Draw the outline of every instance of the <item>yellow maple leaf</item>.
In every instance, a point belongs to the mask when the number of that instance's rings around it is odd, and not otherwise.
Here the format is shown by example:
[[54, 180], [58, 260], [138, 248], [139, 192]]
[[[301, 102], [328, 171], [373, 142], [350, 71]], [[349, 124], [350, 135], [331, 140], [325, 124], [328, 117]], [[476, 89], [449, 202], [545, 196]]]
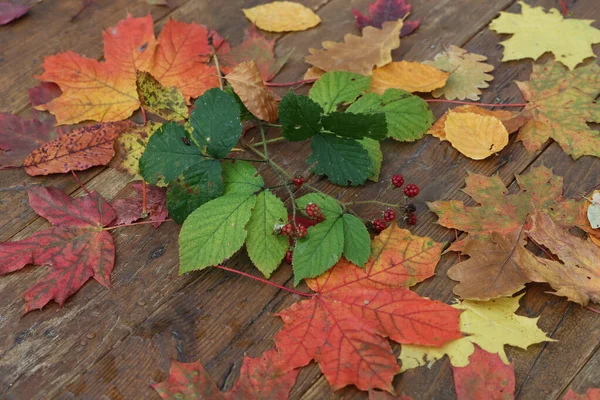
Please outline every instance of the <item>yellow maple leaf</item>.
[[556, 59], [571, 69], [589, 57], [595, 57], [591, 45], [600, 42], [600, 31], [590, 25], [594, 20], [565, 19], [557, 9], [553, 8], [546, 13], [542, 7], [532, 7], [521, 1], [522, 14], [501, 12], [499, 17], [490, 23], [490, 29], [503, 34], [514, 34], [510, 39], [500, 43], [505, 47], [503, 61], [516, 60], [526, 58], [536, 59], [546, 52], [552, 52]]
[[309, 48], [310, 55], [305, 57], [306, 62], [324, 71], [344, 71], [357, 73], [363, 75], [371, 75], [374, 66], [382, 67], [392, 61], [391, 51], [400, 46], [400, 33], [403, 24], [402, 20], [385, 22], [380, 30], [369, 25], [362, 30], [362, 37], [351, 34], [346, 34], [342, 43], [327, 41], [322, 43], [323, 49]]
[[319, 24], [321, 20], [311, 9], [299, 3], [287, 1], [279, 1], [253, 7], [251, 8], [242, 10], [247, 18], [255, 25], [262, 30], [273, 32], [302, 31], [313, 27]]
[[484, 302], [472, 301], [462, 301], [452, 306], [463, 311], [460, 317], [460, 329], [466, 336], [448, 343], [441, 347], [435, 347], [408, 345], [402, 345], [401, 353], [399, 357], [401, 361], [401, 372], [425, 365], [430, 365], [447, 354], [452, 365], [456, 367], [463, 367], [469, 364], [469, 357], [475, 350], [474, 343], [489, 353], [498, 354], [505, 364], [510, 363], [503, 347], [509, 345], [525, 349], [533, 344], [553, 340], [537, 327], [537, 318], [529, 318], [516, 315], [521, 296], [513, 298], [507, 297]]
[[262, 120], [273, 123], [278, 119], [278, 105], [276, 100], [267, 89], [261, 77], [260, 72], [254, 61], [247, 61], [239, 64], [225, 77], [235, 92], [240, 98], [250, 112]]
[[445, 127], [446, 140], [450, 142], [454, 148], [466, 156], [473, 159], [478, 160], [484, 159], [504, 148], [508, 143], [508, 132], [500, 120], [493, 116], [481, 115], [469, 112], [465, 113], [460, 113], [449, 111], [446, 118]]
[[390, 63], [382, 67], [374, 69], [371, 84], [371, 90], [379, 94], [383, 94], [387, 89], [392, 88], [401, 89], [410, 92], [430, 92], [445, 85], [450, 73], [442, 71], [432, 66], [423, 64], [416, 62], [401, 61]]

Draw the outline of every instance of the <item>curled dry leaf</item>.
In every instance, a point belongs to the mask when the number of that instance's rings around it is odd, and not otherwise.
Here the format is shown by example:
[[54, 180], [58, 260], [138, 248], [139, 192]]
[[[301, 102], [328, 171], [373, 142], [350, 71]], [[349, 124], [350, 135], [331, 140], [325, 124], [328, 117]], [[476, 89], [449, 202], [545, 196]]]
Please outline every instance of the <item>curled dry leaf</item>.
[[469, 53], [465, 50], [459, 47], [451, 45], [448, 49], [436, 55], [433, 61], [426, 61], [423, 63], [451, 73], [444, 87], [433, 91], [432, 95], [437, 98], [443, 96], [449, 100], [457, 99], [462, 100], [466, 99], [475, 100], [479, 100], [481, 93], [479, 89], [488, 87], [490, 85], [486, 82], [493, 80], [493, 76], [486, 73], [493, 70], [493, 66], [484, 62], [487, 58], [479, 54]]
[[[373, 26], [377, 28], [381, 28], [384, 22], [391, 21], [404, 20], [411, 13], [412, 5], [406, 3], [406, 0], [376, 0], [375, 3], [369, 4], [369, 17], [365, 16], [355, 9], [352, 9], [358, 28], [362, 30], [366, 26]], [[414, 20], [409, 20], [404, 22], [400, 35], [402, 37], [412, 33], [419, 25], [421, 21], [421, 18]]]
[[272, 123], [276, 122], [278, 118], [278, 106], [277, 102], [273, 96], [267, 89], [261, 77], [261, 74], [254, 61], [248, 61], [237, 65], [225, 78], [250, 112], [262, 120]]
[[32, 176], [85, 170], [93, 166], [108, 164], [114, 155], [114, 143], [120, 133], [135, 125], [129, 121], [120, 121], [101, 124], [90, 125], [67, 134], [63, 135], [56, 139], [43, 145], [30, 153], [23, 163], [26, 172]]
[[383, 23], [382, 28], [378, 29], [370, 26], [365, 27], [362, 32], [362, 37], [351, 34], [345, 35], [344, 42], [340, 43], [328, 41], [322, 43], [323, 49], [309, 48], [310, 55], [305, 57], [305, 62], [325, 71], [344, 71], [357, 73], [363, 75], [371, 75], [374, 66], [382, 67], [392, 61], [391, 51], [400, 45], [399, 34], [403, 24], [402, 20]]
[[447, 140], [460, 152], [467, 157], [477, 160], [482, 160], [502, 150], [508, 143], [508, 132], [500, 120], [492, 116], [486, 116], [468, 112], [464, 113], [457, 113], [449, 111], [446, 119], [444, 128]]
[[278, 1], [269, 3], [242, 10], [247, 18], [260, 29], [272, 32], [301, 31], [311, 28], [319, 24], [321, 21], [318, 15], [314, 13], [311, 9], [299, 3], [288, 1]]
[[430, 92], [435, 89], [443, 87], [450, 73], [442, 71], [432, 66], [415, 62], [402, 61], [398, 62], [392, 62], [382, 67], [374, 69], [371, 84], [371, 90], [379, 94], [383, 94], [389, 88], [403, 89], [409, 92]]

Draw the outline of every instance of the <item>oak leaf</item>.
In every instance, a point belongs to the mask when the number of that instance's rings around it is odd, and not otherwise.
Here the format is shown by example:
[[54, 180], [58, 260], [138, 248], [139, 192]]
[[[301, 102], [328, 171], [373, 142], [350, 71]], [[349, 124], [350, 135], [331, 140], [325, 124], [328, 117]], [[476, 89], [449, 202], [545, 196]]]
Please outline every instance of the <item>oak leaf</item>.
[[273, 95], [269, 92], [262, 79], [259, 69], [254, 61], [247, 61], [239, 64], [228, 74], [225, 77], [236, 93], [249, 111], [260, 119], [272, 123], [276, 122], [278, 118], [278, 104]]
[[448, 343], [441, 347], [402, 345], [400, 358], [403, 371], [422, 366], [429, 365], [447, 355], [453, 367], [466, 367], [469, 363], [469, 357], [475, 352], [475, 344], [485, 351], [493, 354], [497, 354], [505, 364], [510, 364], [504, 349], [506, 345], [515, 346], [526, 350], [530, 345], [546, 341], [555, 341], [546, 336], [536, 325], [539, 318], [529, 318], [515, 314], [518, 308], [521, 296], [512, 298], [505, 297], [485, 302], [467, 301], [460, 301], [452, 307], [463, 311], [460, 317], [460, 324], [461, 330], [466, 336]]
[[514, 399], [515, 391], [515, 376], [513, 364], [505, 365], [497, 354], [491, 354], [476, 346], [475, 350], [469, 359], [469, 365], [462, 367], [452, 367], [455, 388], [458, 400], [510, 400]]
[[399, 370], [386, 336], [395, 342], [439, 346], [461, 336], [458, 327], [459, 311], [443, 303], [423, 298], [407, 288], [431, 276], [440, 257], [442, 245], [427, 238], [414, 236], [394, 224], [373, 240], [371, 258], [363, 271], [343, 258], [329, 271], [317, 278], [307, 280], [308, 286], [317, 293], [312, 298], [295, 304], [279, 313], [284, 322], [284, 328], [274, 337], [277, 347], [287, 368], [292, 369], [307, 365], [312, 359], [317, 362], [334, 390], [353, 384], [363, 391], [378, 388], [392, 392], [392, 379]]
[[281, 363], [277, 351], [273, 349], [265, 352], [260, 358], [250, 358], [245, 355], [241, 370], [239, 379], [231, 390], [226, 392], [220, 391], [200, 362], [190, 363], [182, 363], [174, 360], [171, 365], [168, 378], [162, 382], [150, 385], [163, 400], [201, 399], [218, 400], [253, 399], [278, 400], [288, 398], [290, 392], [295, 383], [299, 370], [286, 371]]
[[446, 139], [460, 152], [471, 159], [480, 160], [484, 159], [502, 150], [508, 143], [508, 132], [500, 120], [492, 116], [486, 116], [473, 113], [456, 113], [449, 110], [445, 123], [444, 130], [446, 135]]
[[600, 388], [590, 388], [583, 394], [577, 394], [571, 387], [568, 392], [563, 396], [561, 400], [596, 400], [600, 399]]
[[572, 69], [587, 58], [595, 56], [591, 45], [600, 42], [600, 30], [591, 26], [594, 20], [583, 20], [563, 17], [558, 9], [553, 8], [546, 13], [542, 7], [532, 7], [520, 0], [522, 14], [516, 14], [502, 11], [499, 17], [490, 23], [490, 29], [502, 34], [513, 34], [513, 36], [500, 44], [505, 47], [503, 61], [515, 60], [533, 57], [534, 61], [546, 52], [552, 52], [557, 60]]
[[584, 155], [591, 155], [600, 158], [600, 133], [590, 128], [586, 122], [600, 122], [600, 106], [595, 100], [600, 92], [600, 67], [596, 64], [590, 64], [570, 71], [558, 63], [550, 61], [545, 64], [534, 64], [529, 82], [516, 82], [527, 103], [524, 111], [530, 114], [531, 119], [521, 130], [518, 137], [529, 151], [538, 151], [549, 138], [554, 139], [566, 153], [576, 159]]
[[311, 9], [297, 2], [285, 1], [278, 1], [260, 5], [247, 9], [242, 10], [247, 18], [255, 25], [262, 30], [273, 32], [302, 31], [318, 25], [321, 21], [318, 15], [314, 13]]
[[363, 75], [371, 75], [374, 66], [382, 67], [392, 61], [391, 51], [400, 46], [399, 34], [403, 24], [401, 20], [382, 23], [382, 28], [378, 29], [370, 26], [365, 27], [362, 32], [362, 37], [350, 34], [345, 35], [343, 43], [327, 41], [322, 43], [323, 49], [309, 48], [310, 55], [305, 57], [306, 62], [325, 71], [344, 71], [357, 73]]
[[120, 133], [130, 128], [134, 124], [128, 121], [120, 121], [101, 124], [90, 125], [59, 137], [43, 145], [30, 153], [23, 163], [25, 170], [29, 175], [33, 176], [84, 170], [97, 165], [107, 165], [114, 155], [114, 143]]
[[[376, 0], [375, 3], [369, 4], [369, 17], [365, 16], [355, 9], [352, 9], [358, 28], [362, 30], [366, 26], [373, 26], [377, 28], [381, 28], [383, 23], [389, 21], [396, 21], [402, 19], [404, 20], [411, 13], [412, 5], [406, 3], [406, 0]], [[402, 29], [400, 33], [400, 37], [406, 36], [414, 31], [419, 25], [422, 19], [420, 18], [415, 20], [404, 21]]]
[[24, 5], [16, 4], [9, 2], [0, 2], [0, 26], [6, 24], [23, 16], [29, 11], [29, 7]]
[[62, 307], [66, 299], [78, 291], [89, 279], [93, 278], [106, 287], [110, 286], [110, 275], [114, 266], [115, 250], [112, 235], [103, 229], [116, 218], [113, 208], [95, 191], [86, 196], [74, 199], [68, 196], [58, 189], [45, 187], [30, 187], [28, 191], [30, 205], [37, 214], [47, 219], [53, 225], [48, 229], [37, 232], [25, 239], [17, 241], [0, 243], [0, 275], [22, 269], [26, 264], [49, 265], [50, 272], [24, 293], [26, 313], [34, 309], [40, 309], [52, 299]]
[[487, 73], [493, 70], [493, 66], [484, 62], [487, 58], [479, 54], [469, 53], [465, 50], [451, 44], [448, 49], [436, 55], [433, 61], [425, 61], [424, 64], [433, 66], [450, 74], [444, 87], [435, 90], [431, 93], [435, 98], [443, 96], [449, 100], [457, 99], [462, 100], [466, 99], [475, 100], [480, 100], [481, 91], [479, 89], [486, 88], [490, 85], [486, 82], [493, 80], [493, 76]]
[[146, 187], [147, 204], [146, 214], [144, 214], [143, 207], [143, 192], [144, 188], [141, 183], [138, 182], [131, 184], [137, 194], [137, 196], [115, 200], [111, 205], [117, 216], [114, 225], [120, 225], [129, 224], [143, 218], [149, 217], [153, 224], [154, 228], [158, 228], [165, 220], [168, 216], [166, 201], [166, 193], [165, 189], [150, 185]]
[[445, 85], [450, 73], [442, 71], [434, 67], [416, 62], [401, 61], [397, 62], [392, 62], [382, 67], [374, 69], [371, 82], [371, 90], [379, 94], [383, 94], [387, 89], [392, 88], [401, 89], [410, 92], [430, 92]]

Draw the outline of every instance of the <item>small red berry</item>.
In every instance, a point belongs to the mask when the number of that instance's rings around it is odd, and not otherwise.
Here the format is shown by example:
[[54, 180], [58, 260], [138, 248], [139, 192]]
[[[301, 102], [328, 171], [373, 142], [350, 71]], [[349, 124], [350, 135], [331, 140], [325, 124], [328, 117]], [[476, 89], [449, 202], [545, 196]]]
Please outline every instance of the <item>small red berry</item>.
[[384, 221], [380, 219], [375, 219], [373, 222], [373, 229], [378, 233], [386, 229], [387, 227], [387, 223]]
[[289, 223], [288, 223], [281, 228], [281, 235], [288, 236], [293, 236], [295, 230], [293, 224]]
[[309, 203], [306, 207], [305, 211], [308, 217], [312, 219], [315, 219], [320, 222], [324, 219], [322, 212], [320, 208], [317, 204], [311, 203]]
[[418, 195], [419, 193], [419, 188], [417, 185], [413, 184], [408, 184], [404, 189], [404, 191], [405, 195], [411, 198], [412, 198]]
[[397, 187], [401, 187], [404, 183], [404, 180], [402, 175], [400, 174], [395, 174], [397, 175], [393, 175], [392, 180], [393, 185]]
[[307, 229], [305, 226], [301, 225], [297, 225], [295, 234], [297, 238], [301, 238], [307, 235]]
[[386, 209], [384, 213], [384, 220], [388, 222], [389, 222], [393, 221], [396, 217], [395, 213], [393, 209]]
[[285, 260], [287, 263], [291, 265], [292, 264], [293, 252], [292, 250], [288, 250], [285, 255]]
[[299, 187], [303, 185], [305, 181], [304, 177], [300, 176], [295, 176], [294, 178], [293, 176], [292, 183], [297, 187]]
[[407, 218], [407, 224], [410, 225], [416, 225], [417, 223], [417, 218], [416, 214], [412, 213], [410, 213]]

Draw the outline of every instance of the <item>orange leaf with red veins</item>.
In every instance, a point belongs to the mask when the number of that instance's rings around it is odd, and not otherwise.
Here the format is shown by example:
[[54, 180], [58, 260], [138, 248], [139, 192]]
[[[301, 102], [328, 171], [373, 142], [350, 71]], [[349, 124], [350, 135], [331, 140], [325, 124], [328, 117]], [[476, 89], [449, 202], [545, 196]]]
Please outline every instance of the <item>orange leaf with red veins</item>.
[[30, 153], [23, 163], [25, 170], [29, 175], [33, 176], [84, 170], [93, 166], [108, 164], [115, 154], [114, 143], [120, 133], [132, 127], [134, 124], [128, 121], [116, 122], [86, 126], [56, 139], [43, 145]]
[[110, 275], [114, 266], [115, 250], [112, 236], [102, 228], [112, 223], [116, 216], [110, 205], [95, 192], [80, 198], [74, 199], [55, 188], [33, 187], [28, 189], [30, 205], [37, 214], [47, 219], [53, 225], [49, 229], [37, 232], [25, 239], [13, 242], [0, 243], [0, 275], [21, 269], [28, 264], [48, 265], [50, 269], [49, 273], [24, 293], [26, 304], [25, 313], [37, 308], [41, 308], [52, 300], [62, 306], [66, 299], [78, 291], [89, 279], [93, 278], [104, 286], [110, 286]]
[[209, 36], [212, 40], [213, 46], [218, 49], [226, 45], [224, 40], [215, 32], [202, 25], [194, 23], [189, 24], [172, 20], [168, 20], [159, 36], [158, 43], [151, 66], [146, 71], [151, 73], [161, 84], [167, 87], [177, 87], [183, 94], [186, 100], [200, 96], [208, 89], [219, 86], [218, 75], [215, 67], [207, 65], [212, 53]]
[[278, 103], [272, 95], [267, 89], [261, 77], [260, 72], [253, 61], [249, 61], [237, 65], [225, 78], [240, 98], [249, 111], [260, 119], [272, 123], [276, 122], [278, 118]]
[[169, 377], [163, 382], [150, 385], [163, 400], [200, 399], [219, 400], [254, 399], [276, 400], [288, 398], [289, 393], [295, 382], [299, 371], [284, 371], [281, 364], [277, 351], [273, 349], [263, 353], [262, 357], [253, 359], [246, 356], [240, 371], [240, 378], [231, 391], [227, 392], [221, 392], [200, 362], [192, 363], [181, 363], [173, 360], [169, 373]]
[[571, 387], [562, 399], [563, 400], [600, 400], [600, 388], [589, 388], [586, 393], [582, 394], [577, 394]]
[[392, 391], [392, 379], [400, 370], [387, 338], [399, 343], [439, 346], [460, 337], [459, 320], [460, 311], [446, 304], [421, 297], [407, 288], [431, 276], [440, 258], [443, 245], [425, 237], [415, 236], [394, 224], [373, 240], [372, 255], [364, 270], [342, 259], [329, 271], [317, 278], [307, 280], [307, 285], [317, 293], [312, 298], [295, 304], [278, 314], [283, 319], [285, 326], [275, 337], [277, 347], [287, 368], [292, 369], [307, 365], [312, 360], [316, 361], [334, 390], [353, 384], [361, 390], [378, 389]]
[[155, 228], [158, 228], [168, 216], [166, 201], [166, 192], [164, 188], [160, 188], [152, 185], [147, 185], [146, 189], [147, 201], [147, 215], [143, 216], [143, 184], [137, 182], [132, 184], [132, 186], [138, 194], [133, 197], [123, 199], [119, 199], [111, 204], [117, 216], [114, 225], [121, 225], [131, 223], [149, 216]]
[[509, 400], [514, 399], [515, 383], [514, 364], [506, 365], [497, 354], [492, 354], [485, 351], [475, 345], [475, 351], [469, 358], [469, 364], [464, 367], [458, 367], [452, 366], [455, 387], [458, 400]]

